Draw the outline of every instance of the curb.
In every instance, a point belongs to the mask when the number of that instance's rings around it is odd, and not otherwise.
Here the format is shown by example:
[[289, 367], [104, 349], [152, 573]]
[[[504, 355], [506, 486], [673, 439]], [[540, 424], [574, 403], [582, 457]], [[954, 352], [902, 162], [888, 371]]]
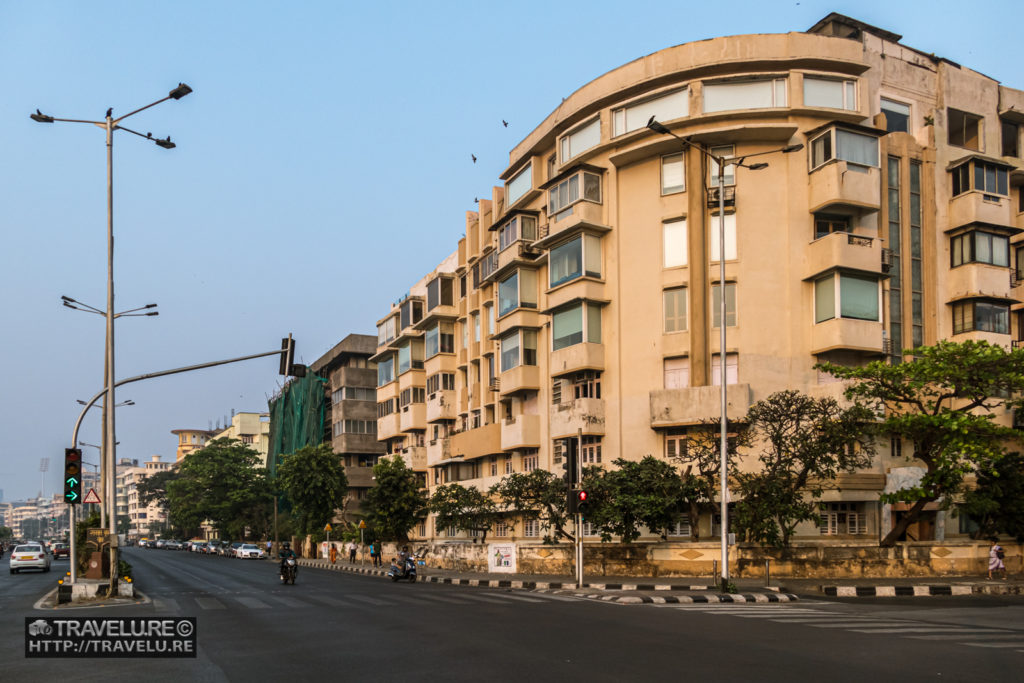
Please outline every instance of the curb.
[[724, 603], [774, 603], [795, 602], [799, 600], [797, 595], [786, 593], [708, 594], [692, 596], [613, 596], [594, 594], [575, 593], [574, 596], [622, 604], [701, 604]]
[[967, 585], [912, 585], [910, 586], [822, 586], [821, 590], [826, 596], [837, 597], [920, 597], [973, 595], [974, 587]]

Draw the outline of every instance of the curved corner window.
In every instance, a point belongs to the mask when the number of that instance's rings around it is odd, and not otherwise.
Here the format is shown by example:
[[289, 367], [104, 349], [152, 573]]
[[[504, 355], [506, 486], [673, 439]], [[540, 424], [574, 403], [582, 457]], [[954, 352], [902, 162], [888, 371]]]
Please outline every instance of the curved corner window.
[[563, 283], [584, 276], [601, 278], [601, 256], [600, 237], [589, 234], [583, 234], [572, 240], [551, 249], [549, 256], [549, 287], [555, 287]]
[[614, 110], [612, 114], [613, 128], [613, 136], [619, 136], [632, 131], [645, 128], [649, 119], [653, 116], [661, 123], [689, 116], [689, 91], [686, 87], [663, 95]]
[[854, 319], [876, 322], [880, 321], [880, 293], [879, 282], [876, 278], [849, 274], [833, 274], [815, 281], [815, 324], [836, 318]]
[[804, 105], [810, 107], [817, 107], [850, 110], [854, 112], [857, 108], [856, 99], [856, 82], [852, 80], [845, 80], [821, 78], [805, 76], [803, 80], [804, 84]]
[[703, 84], [704, 113], [709, 113], [723, 111], [782, 107], [786, 107], [786, 78], [764, 78]]
[[842, 160], [863, 166], [879, 167], [879, 152], [878, 141], [876, 137], [838, 128], [833, 128], [823, 133], [811, 141], [811, 171], [834, 159]]
[[393, 381], [395, 377], [394, 372], [394, 356], [392, 355], [385, 360], [379, 361], [377, 365], [378, 377], [378, 386], [383, 386]]
[[590, 122], [566, 135], [560, 139], [560, 159], [563, 164], [587, 150], [597, 146], [600, 142], [600, 118], [595, 118]]
[[498, 316], [500, 317], [520, 307], [537, 308], [537, 290], [536, 271], [525, 269], [521, 269], [499, 282], [498, 293]]

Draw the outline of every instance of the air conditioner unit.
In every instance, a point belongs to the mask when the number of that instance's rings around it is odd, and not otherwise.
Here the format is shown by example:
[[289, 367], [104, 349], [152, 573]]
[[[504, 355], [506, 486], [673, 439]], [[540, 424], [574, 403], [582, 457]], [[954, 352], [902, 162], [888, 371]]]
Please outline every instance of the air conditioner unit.
[[[707, 195], [707, 206], [710, 208], [717, 208], [720, 204], [718, 187], [709, 187]], [[724, 205], [728, 207], [735, 207], [735, 186], [726, 186], [724, 189]]]
[[881, 251], [881, 266], [882, 272], [888, 272], [891, 270], [892, 264], [893, 253], [891, 249], [887, 248], [883, 248]]

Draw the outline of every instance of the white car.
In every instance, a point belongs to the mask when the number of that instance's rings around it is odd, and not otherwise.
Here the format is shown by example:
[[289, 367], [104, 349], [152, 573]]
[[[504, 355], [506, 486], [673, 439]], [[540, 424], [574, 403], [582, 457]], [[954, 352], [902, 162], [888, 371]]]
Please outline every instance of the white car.
[[37, 568], [44, 572], [50, 572], [50, 556], [41, 544], [23, 544], [15, 547], [10, 558], [10, 573], [14, 574], [19, 572], [23, 569], [32, 568]]
[[242, 544], [236, 551], [236, 557], [244, 559], [248, 558], [261, 559], [265, 558], [265, 552], [255, 544]]

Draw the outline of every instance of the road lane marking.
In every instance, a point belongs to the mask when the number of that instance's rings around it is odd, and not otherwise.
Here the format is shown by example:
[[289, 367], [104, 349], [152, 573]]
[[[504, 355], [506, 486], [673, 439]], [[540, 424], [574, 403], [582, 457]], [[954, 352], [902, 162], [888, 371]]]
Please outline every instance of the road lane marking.
[[450, 604], [464, 605], [469, 604], [466, 600], [451, 597], [428, 593], [422, 593], [421, 597], [428, 599]]
[[1024, 644], [1024, 639], [1019, 639], [1012, 642], [999, 642], [977, 643], [961, 643], [961, 644], [974, 647], [995, 648], [1015, 648]]
[[319, 601], [332, 606], [350, 608], [355, 606], [350, 603], [331, 596], [321, 595], [317, 595], [316, 598]]
[[351, 594], [345, 596], [350, 599], [355, 600], [377, 606], [392, 606], [395, 604], [387, 600], [382, 600], [363, 595]]
[[876, 628], [850, 629], [853, 632], [873, 634], [896, 633], [905, 633], [909, 634], [914, 633], [972, 633], [977, 632], [977, 629], [969, 628], [963, 628], [952, 626], [946, 626], [944, 627], [910, 627], [888, 628]]
[[495, 594], [498, 598], [531, 603], [542, 603], [544, 600], [536, 598], [519, 595], [508, 593], [504, 593], [500, 594]]
[[176, 600], [166, 598], [153, 598], [154, 611], [178, 613], [176, 612], [180, 612], [180, 608]]
[[215, 598], [207, 597], [196, 597], [195, 600], [202, 609], [207, 610], [216, 610], [225, 609], [226, 607], [221, 601]]
[[994, 638], [1005, 637], [1011, 632], [1003, 631], [995, 631], [987, 630], [980, 630], [975, 634], [962, 633], [958, 634], [915, 635], [908, 636], [908, 638], [922, 640], [932, 640], [936, 641], [947, 640], [961, 640], [967, 638]]
[[280, 603], [287, 607], [300, 608], [311, 607], [311, 604], [292, 597], [278, 596], [267, 596], [269, 600]]
[[261, 609], [270, 608], [270, 606], [258, 599], [250, 597], [238, 597], [232, 598], [245, 606], [252, 609]]
[[471, 593], [467, 593], [461, 596], [467, 599], [492, 604], [503, 604], [507, 605], [508, 603], [490, 596], [485, 596]]

